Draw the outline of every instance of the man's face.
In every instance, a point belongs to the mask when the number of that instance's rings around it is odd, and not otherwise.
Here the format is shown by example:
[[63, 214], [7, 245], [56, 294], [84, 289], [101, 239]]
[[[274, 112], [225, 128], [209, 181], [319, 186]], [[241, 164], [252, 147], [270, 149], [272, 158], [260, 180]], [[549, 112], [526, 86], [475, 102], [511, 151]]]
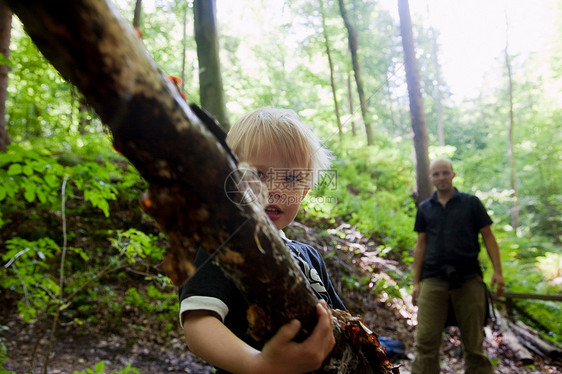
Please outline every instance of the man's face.
[[438, 191], [443, 192], [448, 192], [453, 189], [452, 181], [456, 174], [453, 171], [451, 166], [445, 161], [440, 161], [431, 166], [430, 173], [430, 178], [432, 183]]
[[311, 176], [309, 170], [295, 166], [289, 165], [279, 156], [273, 154], [269, 154], [244, 161], [256, 168], [261, 181], [268, 190], [268, 202], [264, 208], [266, 213], [277, 229], [282, 229], [291, 223], [296, 216], [302, 200], [306, 195], [310, 187]]

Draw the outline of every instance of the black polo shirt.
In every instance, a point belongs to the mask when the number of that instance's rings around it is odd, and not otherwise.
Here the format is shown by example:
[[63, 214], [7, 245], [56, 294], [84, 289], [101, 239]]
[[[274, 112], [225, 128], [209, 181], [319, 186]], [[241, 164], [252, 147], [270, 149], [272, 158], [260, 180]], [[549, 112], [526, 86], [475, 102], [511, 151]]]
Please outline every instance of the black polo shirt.
[[438, 200], [435, 191], [432, 196], [421, 203], [418, 208], [414, 229], [418, 233], [425, 232], [427, 236], [427, 247], [422, 270], [421, 279], [429, 277], [438, 277], [446, 279], [444, 272], [448, 265], [455, 269], [463, 281], [477, 274], [483, 275], [477, 258], [480, 250], [479, 237], [480, 229], [493, 223], [481, 201], [475, 195], [460, 192], [455, 188], [456, 193], [447, 203], [444, 208]]

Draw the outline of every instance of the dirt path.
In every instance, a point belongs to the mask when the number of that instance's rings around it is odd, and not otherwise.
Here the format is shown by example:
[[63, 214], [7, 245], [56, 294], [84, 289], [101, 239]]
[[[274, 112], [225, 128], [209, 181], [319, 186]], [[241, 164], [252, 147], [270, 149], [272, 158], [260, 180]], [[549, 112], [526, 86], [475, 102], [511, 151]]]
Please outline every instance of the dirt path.
[[[72, 374], [92, 369], [102, 360], [105, 364], [105, 373], [112, 373], [126, 368], [128, 364], [143, 374], [163, 373], [178, 374], [209, 374], [213, 372], [211, 367], [188, 351], [179, 330], [169, 333], [163, 338], [154, 332], [130, 329], [125, 329], [110, 331], [89, 326], [81, 328], [60, 328], [55, 340], [47, 374]], [[43, 372], [48, 336], [42, 326], [32, 326], [25, 324], [16, 315], [9, 318], [1, 317], [2, 337], [8, 352], [8, 358], [4, 365], [4, 369], [20, 374], [30, 373], [38, 374]], [[490, 357], [495, 357], [496, 374], [533, 373], [562, 373], [562, 368], [548, 365], [537, 359], [534, 367], [521, 367], [512, 360], [508, 351], [503, 350], [489, 330], [485, 347]], [[463, 373], [460, 342], [458, 334], [454, 331], [443, 337], [442, 356], [442, 373]], [[376, 319], [385, 320], [385, 334], [394, 332], [398, 335], [403, 327], [388, 322], [400, 320], [391, 319], [388, 311], [384, 313], [376, 313], [366, 315], [370, 320], [370, 326], [377, 326]], [[408, 357], [395, 361], [402, 365], [401, 374], [410, 374], [412, 353], [411, 347], [412, 342], [410, 338], [406, 343]]]
[[[111, 322], [115, 318], [108, 309], [104, 315], [96, 316], [96, 324], [58, 326], [49, 361], [48, 374], [114, 373], [120, 370], [119, 374], [135, 372], [123, 370], [128, 364], [142, 374], [164, 373], [177, 374], [208, 374], [214, 372], [211, 367], [188, 351], [179, 325], [170, 332], [164, 332], [161, 321], [157, 321], [156, 316], [133, 310], [125, 318], [121, 315], [120, 320]], [[370, 289], [363, 287], [348, 287], [344, 292], [340, 292], [352, 314], [361, 316], [365, 323], [379, 335], [401, 341], [406, 345], [406, 357], [393, 361], [401, 364], [401, 374], [410, 374], [413, 352], [413, 340], [415, 329], [415, 312], [406, 294], [401, 298], [374, 296]], [[9, 302], [5, 293], [0, 306], [0, 365], [3, 358], [2, 351], [8, 352], [3, 364], [6, 370], [20, 374], [42, 374], [48, 345], [49, 330], [51, 321], [47, 320], [33, 324], [27, 324], [17, 315], [15, 299]], [[342, 244], [340, 249], [326, 260], [331, 274], [346, 274], [360, 280], [365, 274], [383, 276], [385, 267], [394, 267], [395, 272], [400, 272], [398, 263], [369, 255], [368, 246], [362, 244], [355, 244], [352, 251]], [[537, 357], [534, 366], [523, 367], [514, 361], [512, 355], [502, 343], [502, 337], [488, 330], [485, 346], [488, 356], [492, 358], [497, 374], [537, 373], [562, 374], [562, 366], [544, 362]], [[463, 373], [462, 349], [458, 333], [453, 329], [450, 333], [443, 335], [441, 372], [446, 374]], [[328, 248], [338, 241], [334, 238], [297, 227], [304, 241], [313, 243], [317, 249]], [[122, 284], [120, 290], [115, 289], [115, 297], [123, 300], [128, 286]], [[93, 369], [99, 362], [104, 362], [105, 370], [87, 372], [86, 369]], [[333, 278], [336, 288], [341, 289], [341, 276]], [[299, 238], [299, 233], [296, 229], [291, 237]], [[6, 374], [0, 368], [0, 374]]]
[[[128, 331], [101, 331], [90, 327], [82, 329], [64, 329], [60, 328], [54, 343], [47, 373], [52, 374], [72, 374], [76, 371], [84, 371], [88, 368], [93, 369], [99, 362], [103, 361], [105, 365], [105, 373], [111, 373], [126, 368], [129, 363], [131, 368], [137, 368], [140, 373], [207, 374], [212, 372], [212, 368], [188, 351], [179, 330], [168, 334], [167, 342], [163, 344], [151, 338], [150, 333], [128, 329]], [[4, 364], [5, 369], [19, 374], [30, 373], [43, 373], [46, 352], [48, 351], [48, 336], [40, 326], [30, 328], [16, 317], [9, 321], [1, 323], [6, 327], [2, 333], [8, 353], [8, 359]]]

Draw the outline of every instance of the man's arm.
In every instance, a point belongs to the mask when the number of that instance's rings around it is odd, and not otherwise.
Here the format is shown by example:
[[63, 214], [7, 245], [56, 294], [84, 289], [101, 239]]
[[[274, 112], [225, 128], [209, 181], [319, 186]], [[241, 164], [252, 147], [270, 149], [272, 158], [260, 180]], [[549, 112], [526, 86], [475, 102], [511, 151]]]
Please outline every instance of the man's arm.
[[485, 246], [489, 257], [492, 263], [493, 269], [493, 273], [490, 286], [493, 290], [496, 285], [497, 287], [496, 295], [500, 297], [503, 293], [505, 284], [502, 272], [502, 268], [501, 263], [499, 247], [489, 224], [480, 230], [483, 240]]
[[417, 298], [419, 294], [419, 284], [424, 260], [426, 251], [427, 243], [427, 237], [425, 232], [419, 232], [414, 250], [413, 275], [413, 282], [412, 301], [414, 305], [417, 305]]
[[195, 354], [204, 359], [213, 365], [234, 373], [258, 373], [287, 374], [311, 372], [320, 368], [324, 360], [334, 347], [333, 324], [331, 314], [325, 302], [321, 302], [317, 305], [318, 323], [310, 336], [300, 344], [292, 341], [300, 329], [300, 321], [294, 320], [283, 326], [279, 330], [265, 345], [261, 352], [253, 348], [241, 340], [228, 329], [212, 312], [201, 310], [184, 313], [183, 327], [189, 349]]

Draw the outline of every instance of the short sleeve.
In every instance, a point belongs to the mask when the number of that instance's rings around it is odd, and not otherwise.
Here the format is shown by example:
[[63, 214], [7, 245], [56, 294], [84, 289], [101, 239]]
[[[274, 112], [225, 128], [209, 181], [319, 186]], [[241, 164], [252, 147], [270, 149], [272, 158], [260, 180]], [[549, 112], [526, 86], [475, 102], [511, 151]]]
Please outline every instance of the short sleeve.
[[474, 215], [474, 220], [478, 228], [481, 229], [486, 226], [491, 225], [493, 222], [488, 214], [486, 209], [478, 197], [473, 196], [472, 202]]
[[424, 215], [422, 211], [423, 210], [423, 206], [421, 203], [417, 211], [414, 226], [414, 231], [419, 233], [422, 232], [426, 232], [427, 226], [427, 224]]
[[210, 257], [207, 253], [200, 249], [197, 253], [194, 262], [197, 268], [196, 273], [183, 285], [179, 288], [180, 314], [180, 324], [182, 319], [181, 317], [184, 312], [190, 310], [208, 310], [216, 313], [224, 320], [230, 309], [229, 305], [233, 303], [232, 296], [235, 291], [235, 287], [231, 281], [225, 277], [223, 272], [217, 265], [212, 262]]

